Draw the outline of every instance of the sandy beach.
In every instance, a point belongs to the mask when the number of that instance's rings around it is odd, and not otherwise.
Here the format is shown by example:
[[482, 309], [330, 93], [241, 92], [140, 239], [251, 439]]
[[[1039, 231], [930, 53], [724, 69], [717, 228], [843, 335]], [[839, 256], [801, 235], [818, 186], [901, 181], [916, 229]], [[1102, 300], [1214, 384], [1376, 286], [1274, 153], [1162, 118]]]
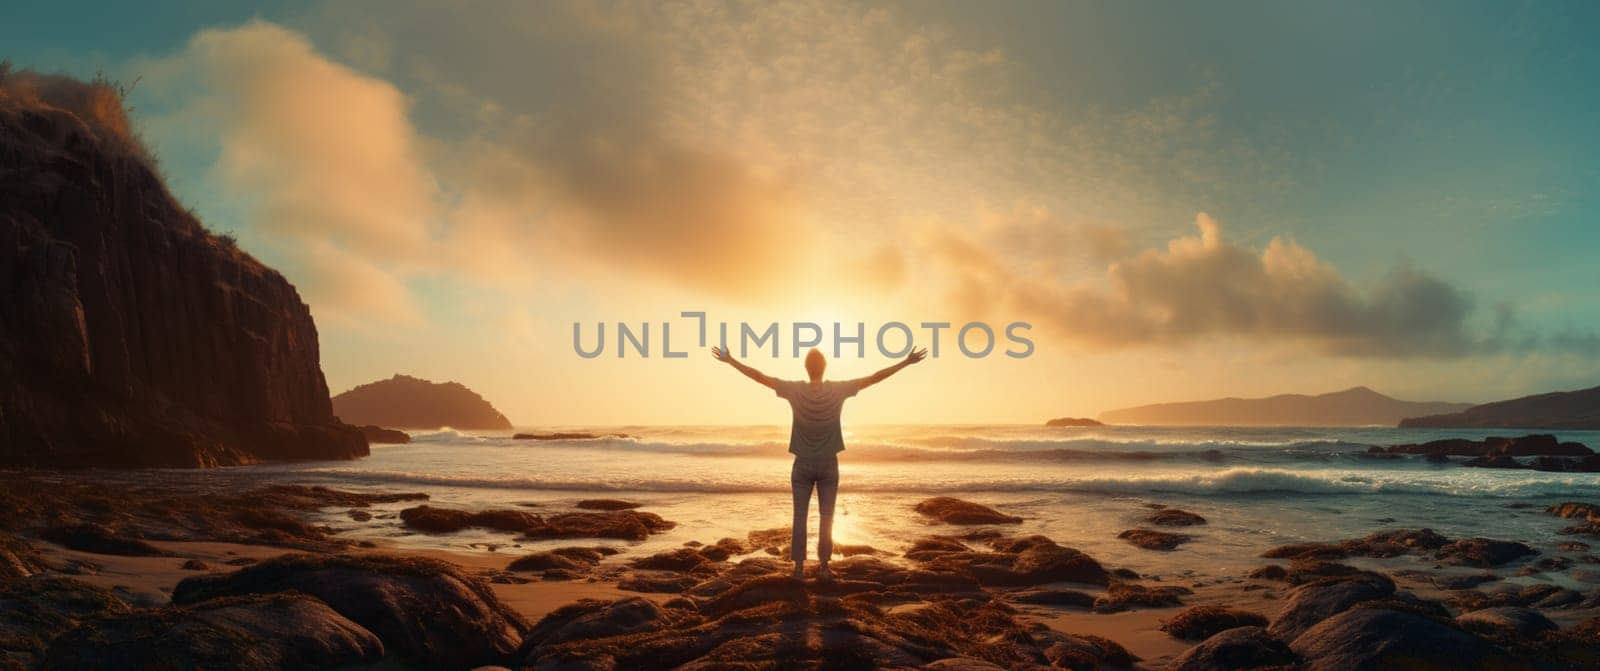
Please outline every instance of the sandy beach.
[[[898, 512], [931, 532], [902, 547], [840, 546], [832, 580], [787, 578], [787, 529], [756, 529], [740, 537], [694, 539], [664, 550], [645, 542], [677, 525], [625, 499], [589, 499], [570, 507], [532, 501], [519, 508], [467, 510], [435, 504], [425, 493], [272, 485], [246, 492], [120, 490], [113, 499], [93, 476], [12, 472], [1, 503], [7, 524], [0, 620], [30, 634], [0, 642], [6, 661], [20, 668], [61, 668], [174, 653], [202, 663], [208, 653], [191, 630], [203, 630], [267, 650], [256, 669], [305, 664], [354, 668], [794, 668], [1067, 668], [1090, 669], [1335, 668], [1386, 631], [1425, 628], [1394, 645], [1450, 639], [1515, 668], [1586, 668], [1595, 661], [1600, 589], [1515, 585], [1517, 577], [1596, 561], [1580, 540], [1595, 508], [1576, 503], [1536, 513], [1577, 523], [1563, 556], [1543, 555], [1514, 540], [1448, 539], [1425, 529], [1376, 529], [1365, 537], [1273, 547], [1236, 575], [1186, 565], [1195, 556], [1160, 548], [1177, 536], [1200, 533], [1211, 521], [1180, 509], [1147, 507], [1148, 532], [1123, 540], [1159, 557], [1167, 571], [1143, 573], [1109, 564], [1043, 536], [1013, 533], [1019, 519], [980, 502], [938, 497]], [[277, 640], [260, 609], [306, 607], [303, 592], [333, 610], [296, 614], [303, 627], [373, 632], [369, 648]], [[353, 536], [316, 520], [365, 518], [373, 514], [403, 537], [460, 545], [453, 549]], [[464, 649], [429, 641], [439, 635], [468, 637]], [[1360, 621], [1369, 612], [1400, 621]], [[1441, 651], [1438, 664], [1452, 664], [1454, 652]]]

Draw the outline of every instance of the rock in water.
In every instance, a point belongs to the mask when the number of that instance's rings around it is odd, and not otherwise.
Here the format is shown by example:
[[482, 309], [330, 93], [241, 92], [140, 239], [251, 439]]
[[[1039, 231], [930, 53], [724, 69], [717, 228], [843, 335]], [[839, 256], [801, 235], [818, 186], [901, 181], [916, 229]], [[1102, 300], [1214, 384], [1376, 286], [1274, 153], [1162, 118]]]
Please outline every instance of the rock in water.
[[0, 465], [49, 466], [217, 466], [274, 460], [354, 458], [369, 453], [360, 432], [334, 418], [319, 360], [317, 332], [308, 308], [285, 278], [236, 247], [230, 238], [214, 236], [172, 197], [142, 148], [130, 135], [120, 99], [109, 86], [49, 77], [23, 71], [0, 74], [0, 88], [32, 90], [31, 95], [0, 95], [0, 380]]
[[1171, 671], [1234, 671], [1244, 669], [1295, 669], [1296, 656], [1285, 644], [1271, 637], [1263, 628], [1255, 626], [1245, 626], [1226, 630], [1215, 634], [1177, 657], [1170, 666]]
[[46, 655], [44, 668], [182, 668], [255, 671], [295, 668], [327, 668], [375, 662], [384, 655], [384, 647], [375, 635], [330, 609], [325, 603], [303, 595], [272, 595], [213, 600], [187, 607], [176, 607], [90, 620], [53, 641]]
[[402, 431], [371, 425], [366, 425], [359, 428], [370, 444], [410, 444], [410, 436]]
[[1534, 668], [1531, 663], [1521, 663], [1482, 639], [1429, 618], [1413, 614], [1375, 608], [1357, 608], [1329, 618], [1301, 634], [1291, 642], [1290, 648], [1304, 658], [1306, 671], [1376, 671], [1401, 668], [1422, 671], [1460, 671]]
[[1227, 630], [1244, 627], [1264, 628], [1268, 623], [1268, 619], [1260, 614], [1216, 605], [1203, 605], [1189, 608], [1161, 624], [1161, 629], [1176, 638], [1192, 640], [1202, 640]]
[[297, 554], [270, 559], [229, 574], [193, 577], [181, 581], [172, 593], [173, 604], [186, 605], [220, 597], [298, 592], [318, 598], [343, 616], [377, 635], [388, 650], [424, 667], [466, 668], [509, 661], [521, 641], [526, 622], [496, 597], [487, 584], [454, 565], [431, 559], [380, 555], [346, 556]]
[[333, 411], [341, 420], [354, 424], [370, 424], [387, 427], [433, 429], [444, 427], [467, 430], [510, 430], [512, 426], [508, 419], [477, 393], [457, 382], [438, 383], [397, 373], [392, 378], [361, 385], [332, 398]]
[[922, 501], [915, 506], [916, 512], [936, 519], [944, 523], [965, 525], [980, 524], [1021, 524], [1022, 518], [1004, 514], [990, 507], [950, 497], [936, 497]]

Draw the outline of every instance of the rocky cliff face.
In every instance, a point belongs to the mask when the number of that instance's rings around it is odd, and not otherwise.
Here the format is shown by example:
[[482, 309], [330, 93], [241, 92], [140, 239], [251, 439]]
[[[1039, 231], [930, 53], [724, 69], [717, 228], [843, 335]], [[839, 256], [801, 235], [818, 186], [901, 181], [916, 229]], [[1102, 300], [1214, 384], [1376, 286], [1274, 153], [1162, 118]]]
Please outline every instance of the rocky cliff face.
[[290, 459], [354, 458], [368, 453], [361, 433], [335, 419], [319, 361], [317, 333], [307, 306], [282, 276], [209, 232], [171, 196], [128, 130], [119, 99], [105, 86], [0, 70], [0, 464], [39, 466], [215, 466]]
[[355, 424], [369, 424], [387, 427], [431, 429], [445, 427], [468, 430], [508, 430], [512, 428], [508, 419], [477, 393], [456, 382], [437, 383], [409, 376], [398, 374], [391, 378], [358, 386], [333, 398], [334, 411], [341, 420]]

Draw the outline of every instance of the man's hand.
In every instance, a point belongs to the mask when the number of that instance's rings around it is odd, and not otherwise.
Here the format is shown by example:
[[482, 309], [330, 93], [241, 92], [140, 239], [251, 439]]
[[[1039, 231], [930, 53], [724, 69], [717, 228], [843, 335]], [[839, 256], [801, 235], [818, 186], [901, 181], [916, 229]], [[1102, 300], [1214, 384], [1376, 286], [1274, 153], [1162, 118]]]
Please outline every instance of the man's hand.
[[905, 360], [907, 364], [914, 364], [923, 361], [927, 355], [927, 348], [915, 349], [908, 354]]
[[734, 359], [730, 351], [717, 346], [713, 346], [711, 351], [714, 358], [719, 361], [732, 364], [734, 363]]

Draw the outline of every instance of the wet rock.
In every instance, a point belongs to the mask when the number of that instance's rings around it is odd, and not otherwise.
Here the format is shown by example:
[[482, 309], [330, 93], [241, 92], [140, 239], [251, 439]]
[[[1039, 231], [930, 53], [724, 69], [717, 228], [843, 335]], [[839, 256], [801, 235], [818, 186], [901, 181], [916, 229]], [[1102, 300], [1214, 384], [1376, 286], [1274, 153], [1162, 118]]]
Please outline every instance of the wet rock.
[[1431, 577], [1431, 582], [1440, 589], [1452, 591], [1459, 590], [1471, 589], [1487, 582], [1498, 580], [1499, 577], [1491, 573], [1479, 573], [1477, 574], [1463, 574], [1435, 575]]
[[1472, 590], [1465, 590], [1454, 593], [1451, 598], [1452, 602], [1464, 611], [1469, 611], [1501, 606], [1514, 606], [1553, 609], [1573, 607], [1584, 602], [1585, 597], [1583, 593], [1554, 584], [1542, 583], [1522, 586], [1508, 585], [1496, 590], [1488, 592]]
[[915, 561], [927, 561], [947, 554], [971, 552], [971, 548], [957, 540], [939, 536], [930, 536], [916, 539], [904, 555], [908, 559]]
[[1207, 523], [1206, 519], [1198, 514], [1174, 508], [1163, 508], [1152, 513], [1145, 518], [1145, 522], [1160, 526], [1183, 526], [1202, 525]]
[[701, 582], [699, 578], [672, 571], [636, 571], [628, 574], [617, 583], [618, 589], [635, 592], [677, 594], [683, 593]]
[[1004, 668], [989, 662], [979, 659], [967, 657], [958, 657], [939, 660], [922, 666], [923, 671], [1006, 671]]
[[[550, 641], [540, 633], [531, 634], [524, 667], [532, 669], [588, 668], [654, 669], [867, 668], [990, 668], [971, 659], [1004, 669], [1061, 666], [1073, 668], [1128, 667], [1135, 660], [1119, 645], [1098, 637], [1069, 635], [1019, 621], [1009, 606], [983, 597], [944, 599], [907, 606], [887, 612], [873, 605], [867, 593], [838, 598], [808, 593], [806, 585], [784, 576], [752, 577], [717, 598], [703, 603], [699, 615], [685, 611], [672, 621], [674, 610], [663, 608], [640, 617], [650, 631]], [[596, 611], [596, 604], [575, 610], [579, 615]]]
[[642, 504], [623, 500], [611, 499], [585, 499], [577, 502], [576, 507], [585, 510], [617, 511], [634, 509], [642, 506]]
[[400, 516], [406, 526], [430, 533], [450, 533], [471, 527], [481, 527], [510, 532], [518, 532], [541, 526], [543, 522], [539, 515], [511, 509], [482, 511], [465, 511], [424, 505], [402, 510]]
[[1380, 558], [1392, 557], [1409, 553], [1436, 550], [1450, 543], [1449, 539], [1427, 528], [1420, 529], [1398, 529], [1375, 532], [1360, 539], [1343, 543], [1351, 555]]
[[347, 516], [352, 520], [358, 522], [365, 522], [370, 521], [373, 517], [371, 513], [363, 510], [354, 509], [347, 511]]
[[572, 641], [605, 638], [654, 632], [693, 617], [680, 609], [669, 609], [641, 596], [615, 600], [583, 599], [556, 609], [543, 618], [530, 629], [523, 643], [523, 654], [542, 646], [551, 646]]
[[1478, 457], [1463, 462], [1462, 466], [1496, 469], [1524, 469], [1529, 467], [1508, 454]]
[[1046, 630], [1038, 635], [1041, 644], [1048, 644], [1043, 654], [1052, 667], [1072, 669], [1133, 668], [1138, 659], [1119, 644], [1098, 636], [1068, 634]]
[[1161, 629], [1173, 637], [1188, 640], [1203, 640], [1223, 631], [1243, 627], [1263, 628], [1267, 626], [1269, 620], [1264, 616], [1254, 612], [1213, 605], [1202, 605], [1188, 608], [1162, 623]]
[[601, 560], [603, 554], [591, 548], [574, 547], [527, 554], [514, 560], [505, 568], [509, 571], [520, 572], [562, 570], [578, 572], [586, 571]]
[[1354, 556], [1378, 558], [1385, 558], [1440, 549], [1451, 543], [1449, 539], [1429, 529], [1399, 529], [1376, 532], [1362, 538], [1328, 543], [1317, 542], [1288, 544], [1268, 550], [1262, 556], [1268, 558], [1293, 559], [1342, 559]]
[[984, 586], [1030, 586], [1058, 582], [1071, 582], [1105, 586], [1109, 581], [1109, 574], [1096, 560], [1077, 550], [1060, 546], [1042, 536], [1026, 538], [1022, 543], [1008, 543], [1001, 541], [1001, 546], [1009, 549], [1021, 547], [1020, 552], [954, 552], [938, 556], [922, 565], [925, 569], [968, 575]]
[[45, 560], [31, 545], [4, 532], [0, 532], [0, 582], [30, 576], [43, 571], [46, 567]]
[[129, 612], [128, 605], [108, 590], [71, 578], [35, 575], [28, 577], [0, 582], [0, 668], [7, 668], [8, 662], [16, 668], [34, 668], [45, 652], [51, 640], [76, 626], [80, 621]]
[[1594, 522], [1600, 522], [1600, 505], [1581, 502], [1565, 502], [1548, 507], [1545, 511], [1560, 518], [1575, 519]]
[[1312, 558], [1329, 559], [1342, 559], [1349, 556], [1349, 552], [1338, 544], [1332, 543], [1295, 543], [1274, 547], [1262, 553], [1261, 557], [1273, 559]]
[[1543, 632], [1558, 630], [1558, 626], [1540, 612], [1529, 608], [1510, 606], [1488, 608], [1465, 613], [1455, 618], [1458, 625], [1467, 630], [1481, 632], [1499, 630], [1522, 636], [1529, 636]]
[[129, 556], [166, 556], [168, 553], [140, 539], [127, 537], [101, 525], [87, 524], [46, 528], [39, 533], [40, 538], [73, 550], [98, 554]]
[[709, 561], [698, 548], [685, 547], [672, 550], [663, 551], [650, 556], [634, 560], [630, 564], [633, 568], [681, 572], [686, 572], [708, 562]]
[[1048, 606], [1082, 608], [1093, 608], [1096, 596], [1076, 590], [1052, 589], [1036, 589], [1009, 593], [1006, 598], [1013, 603]]
[[860, 555], [888, 555], [889, 553], [879, 550], [869, 545], [863, 545], [835, 543], [833, 547], [833, 554], [837, 556], [850, 557]]
[[408, 434], [399, 430], [385, 428], [374, 425], [363, 425], [358, 428], [369, 444], [409, 444], [411, 440]]
[[56, 639], [49, 648], [43, 665], [49, 668], [174, 668], [256, 670], [265, 671], [288, 668], [334, 667], [374, 662], [384, 654], [383, 644], [370, 632], [337, 613], [320, 601], [303, 595], [276, 595], [218, 599], [188, 606], [127, 613], [88, 621]]
[[206, 571], [211, 569], [210, 564], [198, 559], [189, 559], [182, 564], [180, 568], [183, 570], [194, 571]]
[[319, 598], [340, 614], [379, 636], [388, 651], [424, 665], [467, 667], [505, 662], [518, 649], [526, 623], [519, 614], [499, 601], [488, 585], [455, 565], [427, 558], [378, 555], [343, 556], [294, 554], [270, 559], [229, 574], [190, 577], [178, 583], [171, 596], [174, 604], [187, 605], [218, 597], [298, 592]]
[[1270, 564], [1254, 569], [1247, 574], [1247, 578], [1259, 580], [1282, 581], [1287, 580], [1288, 572], [1283, 566], [1275, 564]]
[[789, 576], [766, 576], [753, 579], [739, 585], [702, 606], [701, 612], [714, 617], [768, 603], [779, 602], [794, 604], [806, 604], [810, 597], [806, 591], [804, 583]]
[[1571, 568], [1575, 562], [1572, 558], [1558, 556], [1542, 557], [1518, 570], [1518, 576], [1529, 576], [1549, 572], [1559, 572]]
[[1291, 585], [1300, 585], [1332, 577], [1344, 577], [1362, 574], [1370, 574], [1376, 576], [1380, 580], [1388, 580], [1382, 576], [1345, 564], [1317, 559], [1292, 559], [1283, 579]]
[[1171, 664], [1168, 671], [1237, 671], [1255, 669], [1268, 670], [1293, 669], [1298, 659], [1286, 644], [1268, 634], [1261, 626], [1245, 626], [1219, 632], [1179, 655]]
[[[868, 581], [886, 586], [897, 584], [904, 581], [909, 573], [905, 567], [870, 556], [860, 556], [831, 562], [831, 569], [837, 579]], [[784, 566], [778, 565], [764, 573], [784, 570]], [[741, 568], [752, 560], [740, 563]], [[734, 571], [729, 571], [725, 576], [734, 575]]]
[[1483, 538], [1472, 538], [1459, 540], [1439, 548], [1435, 554], [1435, 558], [1446, 564], [1484, 568], [1497, 567], [1524, 557], [1539, 554], [1536, 550], [1520, 542], [1498, 540]]
[[1122, 531], [1117, 537], [1143, 549], [1163, 551], [1170, 551], [1194, 539], [1190, 535], [1139, 528]]
[[1387, 598], [1395, 593], [1395, 586], [1391, 580], [1376, 578], [1374, 574], [1363, 574], [1344, 578], [1330, 578], [1302, 585], [1291, 590], [1283, 607], [1269, 625], [1268, 630], [1274, 636], [1284, 640], [1292, 640], [1308, 629], [1327, 618], [1345, 611], [1359, 603]]
[[[698, 552], [705, 558], [712, 561], [725, 561], [735, 556], [750, 553], [753, 549], [744, 542], [734, 538], [723, 538], [713, 544], [700, 547]], [[839, 554], [841, 548], [854, 547], [835, 543], [835, 553]], [[845, 553], [846, 557], [851, 553]]]
[[1305, 671], [1378, 671], [1397, 668], [1451, 670], [1478, 670], [1526, 668], [1501, 650], [1478, 637], [1422, 616], [1380, 609], [1362, 608], [1347, 611], [1327, 618], [1294, 638], [1290, 645], [1291, 650], [1303, 658]]
[[1106, 593], [1096, 598], [1092, 609], [1099, 613], [1113, 613], [1135, 608], [1164, 608], [1182, 605], [1181, 596], [1191, 594], [1192, 590], [1178, 586], [1161, 586], [1151, 587], [1134, 583], [1117, 582], [1110, 584]]
[[768, 529], [750, 531], [747, 535], [748, 542], [751, 547], [760, 549], [773, 556], [788, 556], [791, 537], [791, 527], [781, 527]]
[[936, 497], [922, 501], [915, 506], [915, 511], [944, 523], [963, 525], [990, 524], [1021, 524], [1022, 518], [1004, 514], [987, 506], [950, 497]]
[[545, 517], [542, 524], [526, 529], [523, 537], [529, 539], [598, 538], [644, 541], [649, 535], [669, 530], [675, 527], [676, 523], [665, 520], [656, 514], [629, 510], [620, 511], [565, 513]]

